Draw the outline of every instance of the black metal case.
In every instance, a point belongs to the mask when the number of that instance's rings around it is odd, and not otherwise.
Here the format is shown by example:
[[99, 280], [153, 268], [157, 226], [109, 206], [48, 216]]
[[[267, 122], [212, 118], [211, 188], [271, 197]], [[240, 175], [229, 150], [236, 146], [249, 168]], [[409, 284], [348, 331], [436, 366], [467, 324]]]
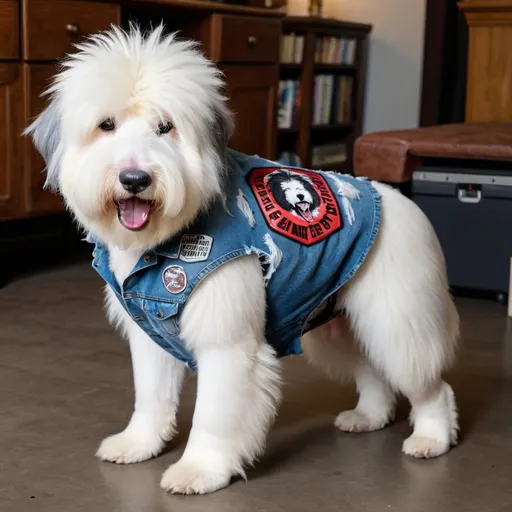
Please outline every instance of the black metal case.
[[456, 287], [494, 292], [508, 293], [510, 264], [512, 253], [512, 170], [445, 168], [424, 166], [413, 173], [412, 198], [426, 214], [432, 223], [440, 240], [446, 258], [450, 285]]

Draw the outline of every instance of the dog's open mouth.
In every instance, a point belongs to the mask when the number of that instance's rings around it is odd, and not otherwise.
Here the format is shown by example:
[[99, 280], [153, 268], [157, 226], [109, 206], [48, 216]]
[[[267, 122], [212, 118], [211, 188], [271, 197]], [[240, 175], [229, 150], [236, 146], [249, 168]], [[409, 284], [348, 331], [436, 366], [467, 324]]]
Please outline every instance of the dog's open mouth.
[[310, 209], [310, 203], [306, 202], [298, 202], [300, 203], [296, 203], [296, 207], [297, 211], [305, 221], [310, 222], [313, 220], [313, 216]]
[[121, 224], [126, 228], [133, 231], [141, 230], [149, 223], [152, 204], [153, 202], [141, 199], [135, 196], [130, 197], [130, 198], [117, 201], [118, 218]]

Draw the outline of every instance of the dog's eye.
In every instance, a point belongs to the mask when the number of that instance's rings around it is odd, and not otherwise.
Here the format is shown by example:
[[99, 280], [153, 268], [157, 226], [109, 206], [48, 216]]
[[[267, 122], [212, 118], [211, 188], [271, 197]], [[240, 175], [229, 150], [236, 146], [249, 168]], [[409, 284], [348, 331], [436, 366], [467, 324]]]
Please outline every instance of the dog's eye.
[[115, 123], [113, 119], [111, 118], [107, 118], [109, 119], [106, 119], [100, 123], [99, 128], [103, 131], [111, 131], [115, 130]]
[[168, 122], [162, 122], [158, 124], [157, 134], [160, 135], [166, 134], [168, 133], [172, 130], [173, 126], [172, 123]]

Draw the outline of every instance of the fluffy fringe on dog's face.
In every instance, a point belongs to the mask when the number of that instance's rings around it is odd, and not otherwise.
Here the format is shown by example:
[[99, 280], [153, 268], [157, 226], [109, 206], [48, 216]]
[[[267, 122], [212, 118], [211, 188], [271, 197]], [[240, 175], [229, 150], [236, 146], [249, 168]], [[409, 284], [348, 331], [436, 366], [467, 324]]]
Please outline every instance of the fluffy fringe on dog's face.
[[87, 232], [105, 242], [125, 248], [151, 248], [181, 229], [221, 193], [225, 146], [232, 130], [232, 118], [225, 104], [221, 74], [198, 50], [194, 43], [177, 40], [174, 35], [164, 36], [160, 27], [144, 36], [136, 27], [126, 33], [117, 28], [96, 36], [78, 47], [79, 52], [69, 57], [48, 91], [52, 96], [51, 104], [28, 129], [47, 164], [47, 186], [61, 191], [68, 206]]

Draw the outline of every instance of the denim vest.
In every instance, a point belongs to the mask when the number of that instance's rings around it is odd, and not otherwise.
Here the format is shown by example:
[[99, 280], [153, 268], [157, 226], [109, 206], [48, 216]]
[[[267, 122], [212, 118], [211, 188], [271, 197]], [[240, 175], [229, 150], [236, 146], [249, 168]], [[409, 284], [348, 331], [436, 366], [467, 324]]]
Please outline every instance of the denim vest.
[[225, 191], [226, 200], [216, 202], [207, 213], [201, 214], [191, 226], [163, 244], [145, 252], [120, 287], [109, 267], [108, 249], [101, 243], [96, 242], [93, 266], [114, 291], [120, 302], [135, 322], [163, 349], [196, 370], [194, 357], [180, 337], [180, 317], [189, 295], [212, 271], [227, 262], [246, 255], [256, 254], [261, 263], [267, 299], [266, 338], [279, 356], [302, 353], [300, 338], [306, 332], [332, 318], [335, 294], [356, 272], [366, 257], [376, 237], [380, 221], [380, 196], [368, 181], [338, 174], [285, 167], [264, 159], [227, 150], [228, 176]]

